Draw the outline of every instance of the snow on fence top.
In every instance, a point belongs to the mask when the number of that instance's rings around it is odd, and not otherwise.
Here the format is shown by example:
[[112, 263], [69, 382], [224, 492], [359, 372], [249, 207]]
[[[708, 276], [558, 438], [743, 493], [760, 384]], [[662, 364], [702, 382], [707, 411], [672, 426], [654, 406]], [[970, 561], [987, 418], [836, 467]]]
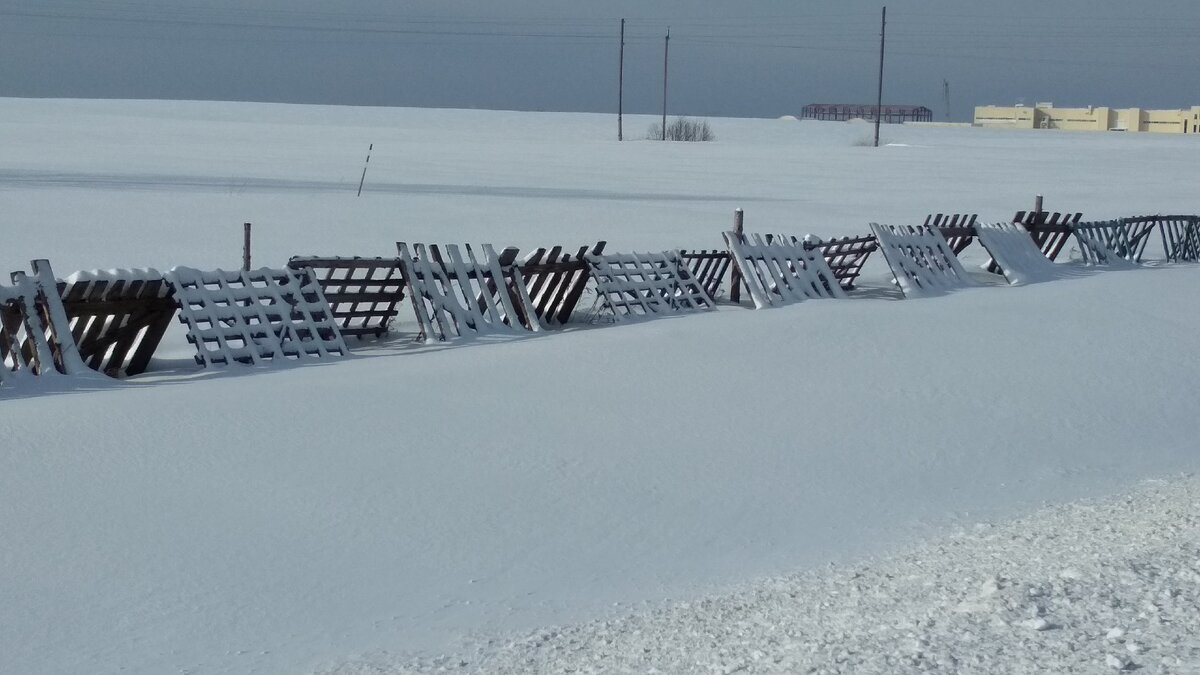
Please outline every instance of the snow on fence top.
[[176, 313], [177, 306], [172, 288], [158, 271], [151, 269], [135, 269], [98, 272], [76, 272], [59, 285], [59, 292], [82, 358], [90, 368], [114, 377], [121, 374], [134, 375], [144, 372]]
[[820, 249], [808, 246], [802, 241], [782, 236], [768, 236], [767, 240], [760, 234], [741, 235], [730, 230], [723, 234], [743, 283], [757, 310], [817, 298], [844, 298], [845, 294]]
[[197, 349], [196, 361], [203, 366], [226, 365], [234, 361], [251, 364], [282, 358], [299, 359], [347, 354], [347, 349], [319, 285], [310, 278], [302, 278], [288, 269], [262, 269], [250, 271], [204, 271], [177, 266], [165, 275], [173, 288], [180, 307], [180, 320], [188, 326], [188, 339]]
[[1020, 225], [1012, 223], [996, 223], [976, 225], [977, 236], [999, 270], [1011, 284], [1017, 285], [1049, 281], [1063, 276], [1067, 268], [1053, 263], [1044, 255], [1028, 232]]
[[505, 249], [499, 257], [490, 245], [482, 245], [482, 260], [477, 259], [470, 245], [464, 245], [465, 258], [457, 245], [444, 245], [445, 256], [437, 245], [414, 244], [411, 253], [407, 243], [397, 242], [410, 295], [423, 338], [445, 340], [470, 334], [509, 333], [522, 333], [541, 330], [524, 278], [514, 264], [518, 251], [514, 248]]
[[894, 226], [871, 223], [870, 227], [878, 239], [880, 248], [898, 284], [906, 297], [917, 297], [945, 292], [978, 284], [968, 275], [940, 232], [927, 226]]
[[616, 321], [632, 316], [642, 316], [714, 309], [713, 300], [682, 262], [676, 250], [659, 253], [637, 253], [600, 256], [590, 255], [586, 256], [602, 307], [610, 311]]

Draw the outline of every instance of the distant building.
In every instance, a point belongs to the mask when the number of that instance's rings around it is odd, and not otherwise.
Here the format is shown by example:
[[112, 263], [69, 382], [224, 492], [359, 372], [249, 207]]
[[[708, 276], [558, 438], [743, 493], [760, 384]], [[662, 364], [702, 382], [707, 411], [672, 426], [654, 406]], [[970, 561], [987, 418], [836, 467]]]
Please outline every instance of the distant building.
[[1031, 107], [1020, 105], [1011, 107], [983, 106], [975, 108], [974, 125], [981, 127], [1029, 129], [1056, 129], [1080, 131], [1120, 131], [1166, 133], [1200, 133], [1200, 105], [1184, 110], [1144, 110], [1139, 108], [1119, 109], [1089, 106], [1085, 108], [1055, 108], [1052, 103], [1038, 103]]
[[[802, 109], [802, 119], [842, 121], [857, 119], [874, 121], [880, 108], [874, 105], [852, 104], [809, 104]], [[886, 105], [881, 107], [882, 113], [881, 121], [885, 123], [922, 122], [932, 121], [933, 114], [931, 110], [923, 106], [895, 105]]]

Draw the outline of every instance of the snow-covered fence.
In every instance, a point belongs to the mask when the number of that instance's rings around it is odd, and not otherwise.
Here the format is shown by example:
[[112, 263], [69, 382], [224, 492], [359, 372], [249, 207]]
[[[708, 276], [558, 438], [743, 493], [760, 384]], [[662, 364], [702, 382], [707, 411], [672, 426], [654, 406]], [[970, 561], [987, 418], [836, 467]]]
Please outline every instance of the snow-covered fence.
[[987, 251], [994, 263], [1010, 284], [1017, 285], [1048, 281], [1064, 276], [1067, 268], [1050, 261], [1042, 252], [1026, 230], [1020, 225], [1013, 223], [997, 223], [993, 224], [977, 224], [975, 228], [979, 241]]
[[388, 330], [397, 313], [397, 308], [404, 298], [405, 284], [400, 258], [320, 257], [292, 257], [287, 264], [288, 268], [314, 277], [331, 309], [333, 318], [344, 337], [383, 336]]
[[1153, 216], [1158, 224], [1162, 243], [1166, 260], [1174, 262], [1193, 262], [1200, 261], [1200, 216], [1190, 215], [1169, 215], [1165, 216]]
[[482, 260], [477, 259], [470, 245], [463, 246], [465, 257], [457, 245], [445, 245], [445, 257], [438, 245], [414, 244], [411, 252], [406, 242], [397, 243], [416, 317], [421, 329], [420, 338], [445, 340], [470, 334], [507, 333], [522, 333], [541, 330], [523, 276], [514, 263], [518, 252], [515, 248], [506, 248], [499, 257], [490, 245], [482, 246]]
[[810, 235], [801, 241], [794, 237], [788, 237], [794, 243], [802, 243], [806, 248], [819, 250], [843, 290], [852, 290], [857, 279], [870, 254], [878, 249], [878, 241], [874, 235], [854, 236], [846, 236], [841, 238], [821, 239]]
[[871, 223], [870, 227], [879, 241], [880, 248], [899, 286], [906, 297], [915, 297], [939, 293], [976, 285], [975, 281], [969, 277], [940, 232], [927, 226], [894, 226]]
[[974, 240], [976, 236], [975, 227], [978, 214], [946, 214], [938, 213], [927, 215], [924, 225], [928, 227], [937, 228], [941, 233], [956, 256], [961, 254]]
[[177, 305], [172, 288], [158, 271], [153, 269], [128, 269], [74, 273], [58, 286], [62, 303], [81, 357], [90, 368], [114, 377], [121, 375], [136, 375], [144, 372], [176, 313]]
[[728, 250], [680, 250], [680, 257], [682, 264], [686, 266], [696, 280], [710, 297], [715, 299], [719, 296], [721, 287], [730, 268], [732, 259]]
[[[590, 278], [585, 257], [589, 251], [587, 246], [580, 247], [575, 255], [565, 253], [560, 245], [550, 249], [540, 248], [525, 256], [519, 267], [536, 315], [545, 325], [565, 324], [570, 320]], [[606, 242], [600, 241], [590, 249], [593, 256], [603, 253]]]
[[196, 360], [201, 366], [227, 365], [233, 361], [255, 365], [273, 359], [297, 359], [346, 355], [347, 349], [319, 285], [312, 279], [288, 269], [263, 269], [247, 271], [204, 271], [177, 266], [165, 275], [179, 304], [180, 321], [188, 327], [187, 339], [197, 350]]
[[1119, 227], [1119, 221], [1111, 221], [1102, 223], [1086, 223], [1075, 225], [1072, 231], [1079, 246], [1082, 259], [1085, 264], [1097, 266], [1106, 266], [1119, 269], [1131, 268], [1137, 265], [1111, 248], [1109, 244], [1112, 232]]
[[58, 291], [58, 286], [48, 261], [36, 260], [31, 263], [32, 276], [20, 271], [11, 274], [12, 285], [0, 285], [0, 385], [12, 384], [26, 377], [62, 374], [71, 375], [83, 374], [88, 370], [79, 355]]
[[806, 246], [804, 242], [780, 236], [769, 237], [767, 242], [759, 233], [740, 236], [733, 231], [722, 233], [739, 273], [741, 280], [757, 309], [799, 302], [808, 299], [846, 297], [819, 248]]
[[636, 253], [600, 256], [592, 255], [585, 256], [603, 309], [609, 309], [617, 322], [628, 316], [643, 316], [713, 309], [713, 301], [674, 250], [661, 253]]

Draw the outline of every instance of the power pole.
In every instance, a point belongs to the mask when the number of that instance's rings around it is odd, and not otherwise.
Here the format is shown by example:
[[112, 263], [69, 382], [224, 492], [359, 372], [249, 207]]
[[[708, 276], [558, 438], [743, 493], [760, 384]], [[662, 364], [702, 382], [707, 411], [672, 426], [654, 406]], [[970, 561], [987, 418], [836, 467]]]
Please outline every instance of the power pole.
[[882, 98], [884, 66], [884, 55], [886, 24], [886, 6], [884, 6], [882, 12], [881, 35], [878, 88], [874, 140], [874, 147], [878, 147], [879, 143], [880, 128], [882, 112]]
[[668, 27], [664, 43], [663, 96], [662, 123], [662, 131], [661, 140], [666, 141], [666, 127], [668, 79], [668, 69], [669, 47], [670, 32]]
[[950, 122], [951, 117], [950, 110], [950, 86], [948, 80], [944, 79], [943, 82], [943, 91], [945, 107], [945, 118], [947, 122]]
[[619, 81], [618, 104], [618, 141], [623, 141], [623, 55], [625, 43], [624, 37], [625, 29], [625, 18], [620, 19], [620, 40], [619, 63]]

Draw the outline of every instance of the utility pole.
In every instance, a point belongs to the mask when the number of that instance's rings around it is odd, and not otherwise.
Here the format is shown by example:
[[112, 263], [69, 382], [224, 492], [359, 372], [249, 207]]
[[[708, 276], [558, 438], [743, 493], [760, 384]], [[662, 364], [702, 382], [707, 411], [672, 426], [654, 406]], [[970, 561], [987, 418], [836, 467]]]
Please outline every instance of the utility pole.
[[880, 54], [878, 88], [874, 140], [874, 147], [878, 147], [882, 112], [882, 98], [884, 66], [884, 54], [886, 27], [886, 6], [884, 6], [882, 12]]
[[623, 141], [623, 55], [625, 43], [624, 35], [625, 31], [625, 18], [620, 19], [620, 40], [619, 63], [619, 80], [618, 103], [618, 141]]
[[943, 92], [945, 108], [945, 118], [947, 122], [950, 122], [951, 117], [950, 110], [950, 86], [948, 80], [944, 79], [943, 82]]
[[667, 112], [668, 68], [670, 29], [668, 27], [664, 43], [663, 94], [662, 123], [662, 130], [661, 140], [666, 141], [666, 130], [667, 126], [666, 119]]

